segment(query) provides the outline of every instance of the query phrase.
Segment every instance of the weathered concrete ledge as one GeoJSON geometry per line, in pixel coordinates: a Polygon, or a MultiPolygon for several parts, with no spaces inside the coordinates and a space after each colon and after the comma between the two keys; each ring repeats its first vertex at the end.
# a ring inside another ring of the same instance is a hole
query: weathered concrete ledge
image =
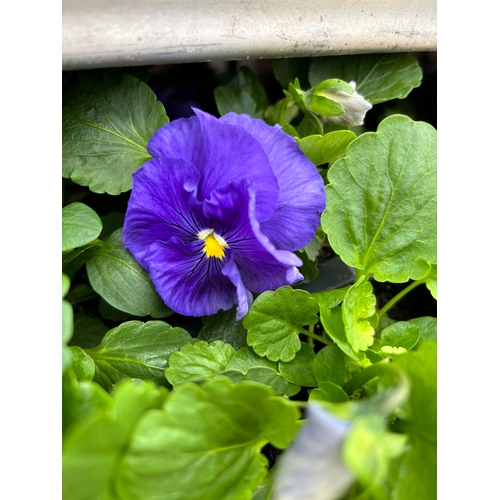
{"type": "Polygon", "coordinates": [[[217,60],[267,59],[289,57],[321,56],[363,53],[437,51],[437,15],[436,0],[316,0],[310,3],[300,0],[63,0],[62,27],[62,70],[159,64],[198,62],[217,60]]]}

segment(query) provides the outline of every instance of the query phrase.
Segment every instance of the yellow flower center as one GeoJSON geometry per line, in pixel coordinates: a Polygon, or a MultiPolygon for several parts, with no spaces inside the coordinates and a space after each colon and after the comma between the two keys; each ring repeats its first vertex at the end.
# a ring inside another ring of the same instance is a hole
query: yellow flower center
{"type": "Polygon", "coordinates": [[[201,231],[198,235],[198,238],[205,241],[204,251],[207,257],[215,257],[221,259],[224,257],[224,248],[228,248],[226,241],[221,237],[215,233],[213,229],[201,231]]]}

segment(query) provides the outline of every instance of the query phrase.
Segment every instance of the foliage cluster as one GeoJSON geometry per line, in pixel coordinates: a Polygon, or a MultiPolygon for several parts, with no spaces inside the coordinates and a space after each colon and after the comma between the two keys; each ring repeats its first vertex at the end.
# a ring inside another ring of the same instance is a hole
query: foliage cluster
{"type": "MultiPolygon", "coordinates": [[[[213,93],[220,114],[243,113],[281,127],[293,137],[324,178],[328,202],[315,238],[298,254],[303,261],[302,274],[312,282],[321,271],[320,250],[328,245],[356,274],[353,284],[311,293],[295,285],[259,294],[244,319],[236,322],[234,308],[197,321],[174,314],[161,300],[147,273],[122,246],[123,212],[98,213],[80,200],[62,204],[63,320],[63,493],[66,500],[129,499],[284,499],[273,488],[277,467],[269,462],[269,449],[287,450],[303,425],[302,409],[315,402],[335,417],[351,422],[342,450],[342,460],[354,478],[347,489],[334,498],[396,500],[431,499],[436,497],[436,318],[428,316],[393,322],[386,314],[393,305],[416,286],[426,286],[437,299],[436,216],[436,130],[430,125],[397,113],[384,119],[373,133],[330,120],[347,113],[350,101],[337,96],[361,96],[370,106],[406,96],[421,83],[422,72],[415,59],[405,53],[271,61],[274,74],[284,90],[283,99],[271,104],[257,76],[246,66],[213,93]],[[372,281],[409,284],[385,306],[377,310],[372,281]]],[[[104,197],[130,191],[133,174],[150,156],[146,147],[153,133],[170,119],[148,84],[147,68],[83,72],[65,77],[63,101],[63,178],[104,197]]]]}

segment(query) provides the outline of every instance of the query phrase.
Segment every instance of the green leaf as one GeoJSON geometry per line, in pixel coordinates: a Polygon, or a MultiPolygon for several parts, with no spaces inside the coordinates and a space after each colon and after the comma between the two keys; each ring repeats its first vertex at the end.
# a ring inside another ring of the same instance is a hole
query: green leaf
{"type": "MultiPolygon", "coordinates": [[[[279,123],[279,117],[281,109],[284,99],[281,99],[274,104],[266,108],[263,118],[268,125],[274,125],[279,123]]],[[[294,129],[289,123],[299,114],[299,109],[294,105],[293,105],[286,108],[285,113],[283,120],[284,124],[282,128],[285,132],[294,137],[297,135],[294,129]]]]}
{"type": "Polygon", "coordinates": [[[251,96],[245,90],[238,88],[226,86],[215,88],[214,92],[214,96],[219,114],[222,116],[228,113],[233,112],[237,114],[247,114],[253,117],[257,117],[257,110],[256,105],[251,96]]]}
{"type": "Polygon", "coordinates": [[[73,306],[79,305],[80,303],[97,298],[97,294],[92,289],[92,288],[85,283],[78,283],[71,289],[66,298],[73,306]]]}
{"type": "Polygon", "coordinates": [[[73,309],[71,305],[68,301],[64,300],[62,302],[62,336],[63,342],[68,343],[72,336],[73,332],[73,309]]]}
{"type": "Polygon", "coordinates": [[[129,313],[120,310],[110,305],[107,301],[100,297],[99,304],[99,312],[102,317],[106,319],[109,319],[116,322],[122,322],[128,319],[133,315],[129,313]]]}
{"type": "Polygon", "coordinates": [[[356,355],[347,340],[343,319],[342,307],[338,306],[332,307],[331,309],[325,304],[321,304],[320,309],[320,319],[325,331],[341,350],[353,361],[358,365],[361,364],[360,360],[356,355]]]}
{"type": "Polygon", "coordinates": [[[323,381],[318,383],[318,388],[314,388],[311,392],[308,400],[309,402],[316,401],[325,401],[333,403],[341,403],[349,401],[349,397],[342,388],[342,387],[332,382],[327,381],[323,381]]]}
{"type": "Polygon", "coordinates": [[[188,498],[192,500],[216,499],[221,500],[250,499],[252,490],[262,482],[267,470],[267,461],[259,450],[269,442],[277,448],[287,447],[299,427],[299,410],[285,398],[273,396],[273,390],[263,385],[250,382],[231,383],[225,376],[203,382],[201,386],[191,383],[181,385],[174,390],[161,411],[149,412],[140,422],[118,472],[116,490],[119,497],[124,500],[151,498],[159,500],[188,498]]]}
{"type": "Polygon", "coordinates": [[[317,301],[320,305],[323,305],[328,308],[332,309],[343,301],[345,296],[351,285],[337,289],[329,290],[321,292],[314,292],[312,295],[317,301]]]}
{"type": "Polygon", "coordinates": [[[324,241],[326,236],[320,226],[316,232],[314,238],[301,250],[306,253],[307,257],[312,261],[316,260],[319,251],[324,241]]]}
{"type": "Polygon", "coordinates": [[[264,357],[257,355],[250,346],[246,345],[239,349],[238,349],[230,360],[226,367],[227,370],[237,370],[244,372],[253,367],[267,367],[277,371],[278,365],[276,361],[272,361],[264,357]]]}
{"type": "Polygon", "coordinates": [[[91,258],[96,247],[101,245],[101,240],[95,240],[92,242],[76,249],[65,252],[62,255],[62,266],[63,272],[73,279],[82,266],[91,258]]]}
{"type": "Polygon", "coordinates": [[[219,341],[215,341],[211,343],[204,341],[197,341],[192,344],[183,346],[177,351],[172,353],[168,360],[168,367],[165,371],[165,375],[167,379],[174,387],[185,382],[198,381],[225,370],[235,351],[232,345],[219,341]]]}
{"type": "Polygon", "coordinates": [[[252,346],[256,353],[273,361],[291,361],[299,350],[301,345],[298,335],[307,332],[303,329],[303,325],[311,325],[317,322],[318,305],[315,299],[307,292],[300,290],[295,290],[288,286],[284,286],[275,291],[267,291],[258,296],[250,308],[248,313],[243,320],[243,326],[248,330],[247,341],[248,345],[252,346]]]}
{"type": "Polygon", "coordinates": [[[311,135],[317,135],[317,130],[316,126],[310,118],[304,117],[300,123],[296,128],[297,133],[293,135],[298,137],[303,138],[307,137],[311,135]]]}
{"type": "Polygon", "coordinates": [[[68,293],[70,289],[71,284],[71,280],[70,279],[67,275],[63,274],[62,275],[62,298],[64,298],[68,293]]]}
{"type": "Polygon", "coordinates": [[[119,229],[123,227],[124,223],[125,214],[121,212],[111,212],[101,218],[103,226],[103,229],[99,237],[101,241],[107,241],[112,234],[119,229]]]}
{"type": "Polygon", "coordinates": [[[293,360],[289,362],[280,361],[278,365],[279,367],[279,371],[284,378],[291,383],[306,387],[313,387],[318,386],[313,371],[313,362],[315,358],[315,354],[313,348],[309,344],[302,342],[300,349],[296,354],[293,360]]]}
{"type": "Polygon", "coordinates": [[[74,346],[78,346],[84,349],[92,348],[98,345],[102,340],[105,334],[108,332],[109,328],[104,324],[100,318],[96,317],[91,317],[83,313],[77,313],[74,317],[74,333],[69,345],[74,346]]]}
{"type": "Polygon", "coordinates": [[[363,351],[373,344],[374,329],[368,320],[375,312],[376,298],[373,292],[373,287],[365,276],[350,287],[345,296],[342,306],[342,317],[345,329],[345,334],[348,341],[354,352],[363,351]]]}
{"type": "Polygon", "coordinates": [[[102,229],[102,223],[97,213],[89,207],[84,204],[79,202],[75,202],[68,205],[62,209],[62,251],[67,251],[82,246],[95,240],[99,235],[102,229]]]}
{"type": "Polygon", "coordinates": [[[221,340],[226,343],[232,345],[236,350],[246,345],[246,339],[247,331],[243,326],[242,321],[235,321],[235,306],[233,308],[227,311],[219,311],[217,314],[201,318],[203,326],[201,328],[198,335],[198,339],[210,342],[217,340],[221,340]]]}
{"type": "Polygon", "coordinates": [[[356,133],[346,130],[342,130],[328,133],[324,135],[311,135],[297,140],[300,147],[306,156],[317,166],[335,162],[345,154],[347,147],[356,137],[356,133]]]}
{"type": "Polygon", "coordinates": [[[412,89],[420,85],[422,77],[422,72],[416,59],[412,55],[392,53],[394,54],[370,54],[328,57],[315,59],[311,64],[309,72],[309,79],[312,87],[327,79],[338,78],[347,82],[355,81],[356,85],[356,91],[372,104],[383,102],[393,99],[406,97],[412,89]]]}
{"type": "Polygon", "coordinates": [[[236,76],[228,85],[246,90],[252,98],[252,100],[256,103],[256,107],[259,112],[264,111],[268,106],[268,99],[265,90],[254,72],[249,68],[243,65],[236,76]]]}
{"type": "Polygon", "coordinates": [[[148,85],[127,74],[94,74],[80,74],[80,85],[70,88],[63,96],[63,177],[70,178],[78,184],[89,187],[90,191],[117,195],[131,189],[132,181],[131,174],[140,168],[151,157],[146,148],[147,143],[155,132],[168,121],[164,108],[148,85]]]}
{"type": "Polygon", "coordinates": [[[407,350],[407,351],[413,348],[419,342],[420,332],[419,327],[414,323],[403,321],[399,321],[387,327],[381,331],[381,339],[380,337],[381,346],[389,346],[398,348],[401,347],[407,350]]]}
{"type": "Polygon", "coordinates": [[[276,396],[284,396],[289,397],[298,393],[302,389],[298,385],[290,383],[280,374],[274,369],[263,366],[253,366],[244,373],[237,370],[227,370],[220,372],[219,376],[225,376],[229,378],[234,382],[249,381],[257,382],[268,386],[272,388],[276,396]]]}
{"type": "Polygon", "coordinates": [[[408,320],[409,322],[418,326],[420,334],[419,339],[419,344],[425,341],[432,341],[437,342],[437,318],[433,317],[421,317],[408,320]]]}
{"type": "Polygon", "coordinates": [[[400,409],[399,431],[408,433],[408,447],[404,455],[392,464],[392,480],[393,492],[391,498],[398,500],[404,500],[410,498],[436,498],[437,488],[437,361],[436,342],[426,342],[419,346],[418,350],[409,352],[393,361],[394,365],[403,369],[410,380],[412,389],[407,402],[400,409]]]}
{"type": "Polygon", "coordinates": [[[328,171],[329,184],[326,188],[327,198],[327,208],[322,217],[322,225],[334,250],[347,265],[358,269],[365,275],[373,274],[377,281],[403,282],[424,277],[436,261],[436,130],[424,122],[414,122],[405,116],[393,115],[382,121],[376,133],[365,133],[348,145],[346,157],[339,160],[328,171]]]}
{"type": "Polygon", "coordinates": [[[113,400],[111,408],[104,410],[96,410],[70,428],[63,441],[63,480],[62,487],[64,499],[71,500],[106,499],[115,498],[113,480],[123,452],[127,446],[135,426],[140,417],[152,408],[159,408],[165,396],[164,392],[155,387],[151,382],[134,382],[130,380],[122,380],[113,393],[113,400]]]}
{"type": "Polygon", "coordinates": [[[409,448],[407,452],[392,463],[393,485],[393,490],[391,499],[398,500],[406,500],[410,498],[416,498],[437,499],[437,456],[435,444],[422,440],[414,440],[410,435],[409,440],[409,448]]]}
{"type": "Polygon", "coordinates": [[[307,78],[310,61],[306,58],[288,58],[284,59],[268,60],[271,66],[275,77],[284,89],[289,89],[289,84],[293,83],[297,79],[307,85],[308,78],[307,78]]]}
{"type": "MultiPolygon", "coordinates": [[[[361,482],[375,494],[375,498],[386,498],[383,494],[384,483],[390,472],[391,462],[403,453],[406,439],[403,435],[387,432],[385,418],[381,415],[369,414],[357,417],[354,421],[351,429],[346,438],[343,451],[344,460],[349,469],[361,482]]],[[[410,495],[406,498],[431,498],[410,495]]]]}
{"type": "Polygon", "coordinates": [[[82,420],[92,413],[112,410],[113,406],[113,400],[109,394],[101,387],[97,383],[89,381],[78,381],[76,374],[72,369],[68,369],[63,372],[62,383],[62,417],[63,439],[72,426],[80,426],[82,420]]]}
{"type": "Polygon", "coordinates": [[[275,473],[277,469],[276,467],[272,467],[268,472],[266,476],[259,486],[253,491],[251,500],[272,500],[272,496],[273,484],[275,473]]]}
{"type": "Polygon", "coordinates": [[[425,278],[425,282],[427,287],[431,293],[433,297],[437,300],[437,265],[433,265],[432,267],[431,265],[431,270],[427,276],[425,278]]]}
{"type": "MultiPolygon", "coordinates": [[[[366,356],[367,359],[373,364],[374,364],[378,363],[384,359],[384,356],[372,349],[367,349],[367,350],[363,352],[366,356]]],[[[375,345],[376,341],[374,338],[374,343],[375,345]]]]}
{"type": "Polygon", "coordinates": [[[316,355],[312,365],[315,378],[318,382],[331,382],[339,386],[343,385],[345,381],[345,372],[346,370],[344,356],[341,349],[336,345],[328,345],[321,349],[316,355]]]}
{"type": "Polygon", "coordinates": [[[325,91],[337,91],[341,91],[348,94],[352,95],[354,93],[354,89],[351,85],[346,82],[339,79],[327,79],[314,86],[309,92],[316,95],[325,95],[325,91]]]}
{"type": "Polygon", "coordinates": [[[256,355],[248,345],[235,352],[231,345],[218,341],[210,343],[199,341],[190,346],[185,346],[170,356],[169,361],[169,366],[166,371],[167,380],[174,386],[189,381],[197,382],[215,375],[222,375],[228,377],[234,382],[239,382],[245,380],[255,381],[271,387],[275,390],[275,394],[281,396],[291,396],[300,391],[300,387],[286,381],[277,371],[277,363],[256,355]]]}
{"type": "Polygon", "coordinates": [[[416,351],[411,351],[393,361],[394,366],[402,368],[410,380],[412,389],[407,402],[401,408],[400,416],[404,423],[404,430],[435,443],[437,434],[437,346],[435,342],[425,342],[420,345],[416,351]]]}
{"type": "Polygon", "coordinates": [[[309,110],[321,116],[326,117],[338,116],[344,114],[344,108],[341,104],[334,101],[326,97],[314,95],[311,95],[308,100],[306,105],[309,110]]]}
{"type": "Polygon", "coordinates": [[[248,67],[242,66],[234,78],[229,82],[228,86],[219,87],[215,89],[214,94],[218,110],[221,116],[230,112],[234,112],[238,114],[245,113],[253,117],[262,118],[265,110],[268,106],[268,101],[266,93],[255,74],[254,74],[248,67]]]}
{"type": "Polygon", "coordinates": [[[302,260],[302,265],[298,268],[300,273],[303,275],[305,281],[313,280],[317,278],[318,274],[317,262],[316,258],[310,259],[305,251],[299,251],[294,253],[302,260]]]}
{"type": "Polygon", "coordinates": [[[109,304],[118,309],[136,316],[145,316],[150,315],[155,318],[168,317],[172,312],[165,304],[157,292],[148,274],[133,257],[131,253],[122,246],[122,230],[117,230],[109,239],[95,250],[95,255],[87,262],[87,271],[90,282],[95,291],[105,299],[109,304]]]}
{"type": "Polygon", "coordinates": [[[139,321],[128,321],[109,331],[98,346],[87,350],[87,354],[94,360],[96,367],[95,380],[107,390],[121,378],[127,377],[141,379],[151,379],[161,386],[166,384],[164,373],[169,356],[183,345],[195,341],[183,328],[174,328],[161,321],[150,321],[146,323],[139,321]]]}
{"type": "MultiPolygon", "coordinates": [[[[71,365],[72,359],[72,354],[70,350],[67,346],[67,344],[70,340],[73,334],[74,323],[73,318],[73,309],[70,303],[66,300],[62,300],[62,367],[63,371],[71,365]]],[[[65,283],[64,274],[63,277],[63,293],[64,295],[65,283]]]]}
{"type": "Polygon", "coordinates": [[[85,380],[90,381],[94,378],[95,370],[95,365],[93,359],[85,353],[85,352],[82,348],[75,346],[70,347],[72,355],[72,368],[76,375],[79,380],[83,381],[85,380]]]}

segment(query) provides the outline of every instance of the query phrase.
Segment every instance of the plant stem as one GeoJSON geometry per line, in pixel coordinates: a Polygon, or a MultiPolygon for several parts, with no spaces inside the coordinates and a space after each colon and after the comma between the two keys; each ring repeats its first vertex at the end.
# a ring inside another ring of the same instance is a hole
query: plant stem
{"type": "Polygon", "coordinates": [[[348,394],[352,394],[354,390],[361,386],[369,380],[386,372],[391,369],[388,364],[389,361],[384,360],[379,363],[377,363],[366,368],[361,371],[345,383],[343,387],[344,391],[348,394]]]}
{"type": "MultiPolygon", "coordinates": [[[[308,341],[309,345],[314,348],[314,341],[313,337],[309,335],[308,337],[308,341]]],[[[308,329],[309,330],[309,334],[314,334],[313,329],[314,331],[314,326],[315,325],[311,324],[308,329]]]]}
{"type": "Polygon", "coordinates": [[[322,123],[317,116],[309,111],[310,110],[305,109],[306,113],[305,113],[312,121],[319,133],[319,135],[324,135],[323,129],[323,125],[322,123]]]}
{"type": "Polygon", "coordinates": [[[408,293],[416,287],[421,284],[425,282],[424,280],[417,280],[412,283],[400,292],[389,301],[379,310],[377,314],[378,314],[379,322],[388,311],[402,298],[408,293]]]}
{"type": "Polygon", "coordinates": [[[286,115],[287,104],[291,101],[291,96],[287,96],[283,101],[280,108],[278,118],[278,124],[283,127],[283,126],[287,124],[285,123],[286,115]]]}
{"type": "Polygon", "coordinates": [[[354,282],[356,282],[358,281],[360,277],[364,275],[362,271],[359,269],[355,269],[355,277],[354,282]]]}
{"type": "Polygon", "coordinates": [[[303,328],[301,333],[302,333],[313,339],[315,339],[323,343],[323,344],[328,345],[332,344],[333,343],[329,341],[318,335],[304,329],[303,328]]]}

